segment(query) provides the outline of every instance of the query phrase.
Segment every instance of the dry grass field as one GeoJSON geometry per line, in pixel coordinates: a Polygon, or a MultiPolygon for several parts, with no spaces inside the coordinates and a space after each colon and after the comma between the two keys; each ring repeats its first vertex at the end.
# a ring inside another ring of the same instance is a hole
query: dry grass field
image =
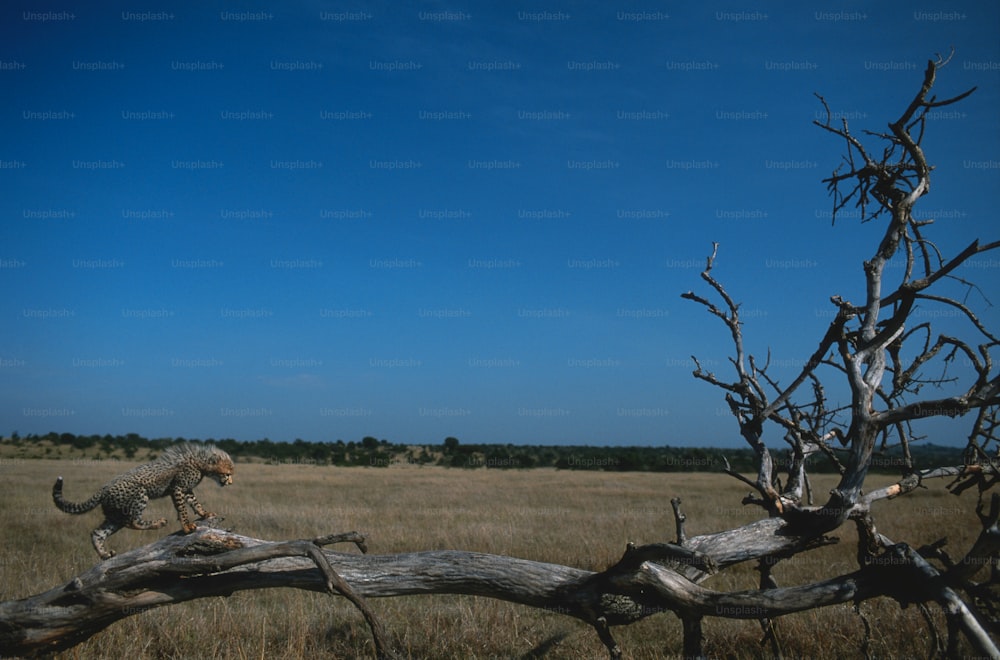
{"type": "MultiPolygon", "coordinates": [[[[503,554],[600,571],[619,558],[627,542],[645,543],[674,540],[670,497],[681,496],[690,536],[731,528],[760,516],[739,504],[747,488],[726,475],[577,472],[544,470],[507,471],[408,467],[378,469],[285,465],[240,464],[233,487],[222,489],[206,480],[196,491],[206,507],[226,517],[226,525],[243,534],[280,541],[354,530],[366,533],[372,554],[449,548],[503,554]]],[[[243,592],[228,598],[205,599],[137,614],[116,624],[58,658],[237,658],[372,657],[369,632],[360,614],[342,599],[293,590],[243,592]]],[[[115,461],[30,460],[1,459],[0,470],[4,496],[0,500],[0,600],[18,599],[55,586],[97,563],[88,535],[100,520],[99,511],[73,517],[56,510],[49,493],[56,475],[65,476],[67,500],[83,501],[106,480],[133,464],[115,461]]],[[[413,658],[604,658],[607,654],[591,627],[569,617],[484,598],[445,595],[390,598],[371,601],[397,649],[413,658]]],[[[958,556],[978,533],[974,494],[953,497],[938,482],[905,498],[876,505],[878,529],[892,539],[921,545],[947,535],[951,552],[958,556]]],[[[864,625],[852,606],[846,605],[780,618],[776,624],[786,657],[837,658],[860,656],[864,625]]],[[[920,610],[884,599],[862,603],[861,610],[874,629],[868,653],[881,658],[928,657],[932,638],[920,610]]],[[[780,563],[774,573],[780,585],[800,584],[855,569],[854,528],[841,528],[842,542],[780,563]]],[[[629,659],[664,658],[680,653],[680,621],[668,612],[613,631],[629,659]]],[[[758,623],[712,619],[705,622],[706,652],[712,657],[752,658],[771,656],[760,644],[758,623]]],[[[151,502],[148,518],[168,517],[171,527],[151,532],[124,530],[111,537],[108,545],[119,552],[143,545],[177,528],[171,505],[166,499],[151,502]]],[[[758,575],[750,565],[731,568],[703,584],[716,590],[755,588],[758,575]]],[[[823,494],[833,481],[827,476],[815,486],[823,494]]],[[[886,478],[875,478],[868,485],[880,485],[886,478]]]]}

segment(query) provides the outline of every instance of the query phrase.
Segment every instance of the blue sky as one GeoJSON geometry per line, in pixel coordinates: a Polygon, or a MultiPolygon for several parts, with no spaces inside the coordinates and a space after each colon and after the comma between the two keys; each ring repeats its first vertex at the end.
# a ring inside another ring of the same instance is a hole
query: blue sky
{"type": "MultiPolygon", "coordinates": [[[[743,307],[748,350],[762,356],[770,349],[777,378],[792,379],[831,320],[830,295],[861,299],[861,259],[870,254],[879,229],[848,217],[832,226],[823,178],[840,162],[842,144],[811,124],[823,115],[815,91],[856,130],[880,130],[897,117],[919,84],[927,59],[954,46],[958,54],[938,78],[942,97],[979,85],[972,98],[935,116],[924,145],[938,171],[917,215],[939,218],[934,238],[947,255],[977,237],[996,238],[990,191],[997,189],[1000,146],[1000,5],[959,1],[943,11],[906,2],[813,4],[647,3],[336,3],[291,1],[273,9],[227,3],[115,5],[8,3],[0,16],[0,190],[0,432],[140,433],[149,436],[356,440],[368,434],[396,442],[479,442],[735,446],[741,442],[719,391],[691,378],[691,354],[727,377],[728,333],[680,293],[703,289],[698,275],[714,240],[721,244],[715,273],[743,307]]],[[[996,304],[997,261],[985,258],[964,271],[996,304]]],[[[999,314],[974,293],[968,303],[995,329],[999,314]]],[[[960,428],[929,425],[936,442],[963,442],[960,428]]],[[[922,311],[952,333],[969,331],[956,318],[922,311]]]]}

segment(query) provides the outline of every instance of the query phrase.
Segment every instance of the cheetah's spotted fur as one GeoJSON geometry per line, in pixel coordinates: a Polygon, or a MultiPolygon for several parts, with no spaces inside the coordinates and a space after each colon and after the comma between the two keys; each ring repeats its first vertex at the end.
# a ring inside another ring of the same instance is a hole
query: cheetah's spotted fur
{"type": "Polygon", "coordinates": [[[136,467],[112,479],[87,501],[78,504],[65,501],[62,495],[63,477],[57,477],[52,493],[55,504],[62,511],[73,514],[81,514],[102,505],[105,520],[91,535],[93,546],[103,560],[112,557],[115,553],[107,549],[104,543],[108,537],[124,527],[140,530],[158,529],[166,525],[166,519],[151,521],[143,520],[142,514],[150,499],[171,496],[184,532],[191,533],[196,527],[188,518],[186,505],[190,505],[201,519],[213,517],[213,513],[206,511],[193,495],[193,488],[207,475],[213,477],[223,486],[232,483],[233,461],[227,453],[213,446],[179,445],[168,449],[156,460],[136,467]]]}

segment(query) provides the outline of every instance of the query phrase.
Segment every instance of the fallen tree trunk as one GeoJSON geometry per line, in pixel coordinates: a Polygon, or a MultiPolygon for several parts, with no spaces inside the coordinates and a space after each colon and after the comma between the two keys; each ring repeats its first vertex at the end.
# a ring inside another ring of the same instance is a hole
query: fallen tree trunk
{"type": "MultiPolygon", "coordinates": [[[[719,543],[716,552],[698,552],[691,546],[706,544],[709,537],[692,538],[687,548],[665,543],[627,548],[620,562],[600,573],[564,566],[489,554],[451,550],[368,556],[317,549],[332,541],[353,541],[363,548],[363,536],[353,533],[309,541],[270,542],[200,525],[192,535],[170,535],[148,546],[106,560],[66,584],[25,599],[0,603],[0,655],[31,655],[67,649],[93,635],[115,621],[149,609],[204,597],[226,596],[241,590],[282,587],[341,593],[360,606],[372,628],[378,656],[392,655],[379,625],[364,604],[364,598],[424,594],[467,594],[501,599],[576,617],[594,626],[613,658],[620,654],[608,626],[629,624],[656,613],[672,611],[688,621],[707,616],[757,620],[840,603],[859,601],[904,590],[903,598],[914,600],[912,580],[897,581],[906,567],[892,563],[893,579],[887,579],[874,567],[804,586],[729,593],[706,590],[676,570],[679,565],[699,575],[707,575],[721,565],[742,560],[746,549],[736,553],[719,543]]],[[[982,629],[966,632],[978,651],[995,657],[999,652],[982,629]]],[[[768,519],[748,526],[757,539],[762,523],[777,524],[768,519]]],[[[926,577],[927,565],[914,566],[913,575],[926,577]]],[[[926,601],[940,598],[931,588],[921,595],[926,601]]],[[[774,534],[784,544],[795,538],[774,534]]],[[[974,618],[966,624],[976,629],[974,618]]]]}

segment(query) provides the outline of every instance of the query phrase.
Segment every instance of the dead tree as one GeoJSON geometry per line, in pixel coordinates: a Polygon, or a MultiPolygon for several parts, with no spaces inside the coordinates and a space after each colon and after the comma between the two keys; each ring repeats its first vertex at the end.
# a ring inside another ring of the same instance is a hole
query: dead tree
{"type": "Polygon", "coordinates": [[[716,302],[690,291],[682,296],[703,306],[729,329],[734,347],[732,380],[704,371],[696,361],[695,377],[723,390],[743,438],[757,453],[759,468],[755,479],[726,470],[755,491],[743,503],[761,507],[767,516],[750,524],[708,535],[687,538],[679,499],[672,502],[677,542],[627,547],[618,563],[601,572],[474,552],[438,551],[379,556],[337,553],[322,548],[333,541],[353,541],[363,549],[363,538],[355,533],[304,541],[268,542],[201,525],[193,534],[172,536],[105,561],[67,583],[32,597],[0,603],[0,655],[33,655],[69,648],[118,620],[137,612],[182,601],[268,587],[292,587],[344,595],[362,611],[371,628],[377,655],[392,656],[390,637],[366,605],[365,598],[438,593],[470,594],[507,600],[575,617],[592,625],[613,658],[621,655],[610,629],[670,610],[682,620],[685,656],[702,655],[702,619],[712,617],[759,620],[772,649],[780,648],[773,620],[785,614],[888,595],[902,603],[939,603],[948,620],[947,654],[955,655],[962,635],[979,655],[1000,657],[994,637],[1000,629],[1000,602],[991,590],[1000,549],[1000,495],[984,496],[998,481],[1000,381],[990,355],[999,342],[964,302],[939,294],[936,286],[972,256],[1000,247],[1000,241],[982,245],[975,241],[952,258],[945,258],[924,234],[931,221],[913,218],[914,205],[929,190],[931,170],[921,146],[930,110],[962,100],[973,90],[941,101],[930,94],[938,71],[948,60],[929,61],[920,90],[887,132],[864,134],[883,143],[878,158],[844,123],[816,122],[846,143],[845,164],[825,180],[833,196],[834,217],[853,202],[866,222],[885,222],[883,237],[865,266],[865,299],[855,303],[833,295],[834,318],[800,373],[786,386],[768,374],[768,365],[745,353],[740,307],[711,273],[718,253],[715,245],[702,276],[716,302]],[[955,494],[977,487],[982,532],[960,560],[951,558],[938,543],[917,550],[878,533],[870,508],[874,501],[904,495],[928,479],[947,477],[955,494]],[[860,530],[856,571],[804,585],[779,588],[769,570],[773,563],[836,541],[827,534],[850,521],[860,530]],[[971,418],[964,465],[920,469],[911,463],[909,449],[921,420],[939,416],[971,418]],[[961,355],[971,366],[972,377],[962,393],[940,398],[918,398],[923,388],[944,383],[922,373],[936,361],[948,364],[961,355]],[[975,340],[936,333],[927,321],[908,326],[917,302],[958,309],[975,340]],[[899,447],[904,459],[899,480],[892,486],[866,492],[862,489],[875,451],[892,443],[899,447]],[[744,561],[759,561],[761,576],[759,589],[726,593],[701,586],[712,574],[744,561]],[[814,456],[835,462],[841,480],[823,505],[811,506],[806,469],[814,456]],[[828,373],[845,381],[852,400],[845,408],[831,408],[823,384],[828,373]],[[787,476],[782,481],[764,435],[774,429],[780,434],[788,452],[787,476]],[[886,263],[900,253],[905,261],[903,277],[891,289],[886,282],[886,263]],[[985,566],[993,569],[984,581],[979,576],[985,566]]]}
{"type": "MultiPolygon", "coordinates": [[[[975,485],[979,490],[983,534],[964,560],[963,578],[971,577],[971,567],[995,564],[1000,543],[995,518],[984,514],[982,494],[996,483],[998,454],[997,413],[1000,402],[1000,377],[993,365],[990,352],[1000,343],[965,302],[936,293],[935,285],[950,278],[974,289],[974,285],[956,277],[953,271],[975,255],[1000,247],[1000,241],[982,245],[976,240],[947,260],[924,234],[933,220],[916,220],[912,214],[916,203],[929,192],[932,170],[921,147],[930,110],[962,101],[976,89],[939,101],[931,92],[938,71],[950,58],[929,61],[919,91],[887,132],[863,132],[882,143],[878,156],[851,131],[846,120],[834,126],[826,100],[817,95],[826,111],[826,121],[813,123],[845,141],[845,160],[825,181],[833,199],[833,219],[853,203],[863,222],[882,222],[886,226],[874,254],[864,263],[865,299],[856,303],[834,294],[829,300],[837,312],[817,347],[793,381],[784,386],[768,374],[768,359],[761,362],[745,352],[739,306],[712,274],[718,247],[716,243],[701,276],[722,304],[688,291],[683,297],[700,304],[725,324],[733,339],[735,380],[727,380],[704,370],[697,361],[694,376],[722,389],[743,438],[757,454],[759,469],[756,480],[745,480],[757,493],[747,500],[788,524],[787,532],[807,536],[829,533],[851,519],[857,525],[860,537],[859,564],[876,566],[890,551],[918,558],[907,546],[895,546],[877,531],[869,508],[875,500],[899,496],[919,487],[925,478],[947,474],[955,477],[950,489],[957,494],[975,485]],[[964,466],[951,470],[917,470],[908,450],[920,423],[934,417],[959,417],[972,415],[964,466]],[[926,378],[923,371],[937,361],[946,366],[960,355],[974,371],[963,393],[940,398],[917,398],[923,388],[944,384],[948,378],[926,378]],[[862,491],[875,448],[885,449],[893,442],[903,456],[903,471],[896,485],[867,493],[862,491]],[[936,333],[928,321],[909,325],[917,302],[955,309],[967,321],[972,340],[936,333]],[[807,459],[824,454],[837,468],[842,478],[822,507],[808,506],[807,459]],[[782,488],[764,433],[772,428],[782,435],[790,457],[785,483],[782,488]],[[824,386],[830,372],[849,387],[850,405],[831,409],[824,386]],[[904,262],[902,278],[891,285],[886,281],[886,264],[900,254],[904,262]]],[[[945,580],[976,599],[986,591],[949,571],[945,580]]],[[[950,595],[945,607],[950,617],[955,617],[956,595],[950,595]]],[[[990,600],[989,615],[996,611],[997,602],[990,600]]]]}

